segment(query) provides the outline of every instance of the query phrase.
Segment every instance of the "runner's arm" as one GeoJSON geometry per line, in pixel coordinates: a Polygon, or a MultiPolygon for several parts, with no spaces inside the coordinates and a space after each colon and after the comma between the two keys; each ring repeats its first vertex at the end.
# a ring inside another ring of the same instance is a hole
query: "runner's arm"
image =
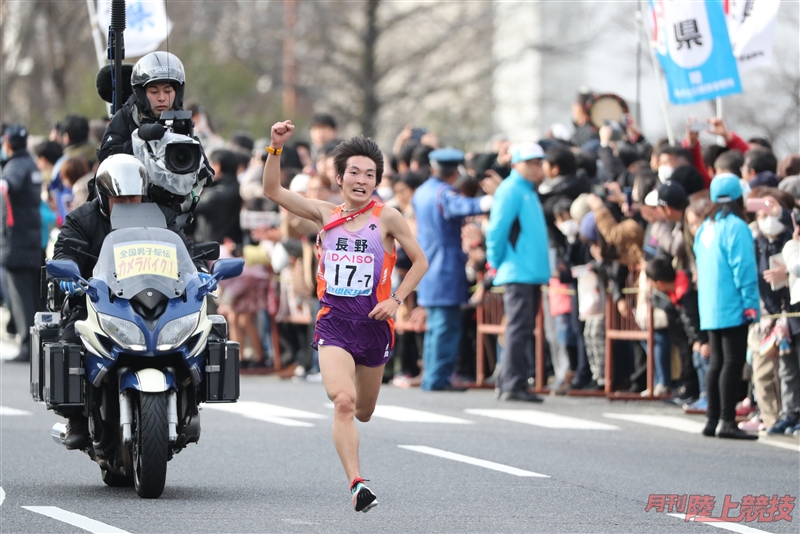
{"type": "Polygon", "coordinates": [[[381,221],[385,226],[388,235],[392,236],[400,245],[406,253],[413,264],[401,284],[395,292],[399,299],[405,300],[409,294],[413,292],[428,269],[428,262],[423,251],[412,233],[404,217],[398,210],[381,210],[381,221]]]}
{"type": "MultiPolygon", "coordinates": [[[[280,168],[280,155],[269,154],[263,173],[263,192],[265,196],[287,210],[299,216],[312,221],[321,227],[327,222],[334,209],[332,204],[322,201],[309,199],[297,193],[282,187],[280,180],[281,175],[280,168]]],[[[291,137],[294,127],[290,120],[274,124],[271,131],[271,146],[276,149],[282,149],[286,141],[291,137]]]]}

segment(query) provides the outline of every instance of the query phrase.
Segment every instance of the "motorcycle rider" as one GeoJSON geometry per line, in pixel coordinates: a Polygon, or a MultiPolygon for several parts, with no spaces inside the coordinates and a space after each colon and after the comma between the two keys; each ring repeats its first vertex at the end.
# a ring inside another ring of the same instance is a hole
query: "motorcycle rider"
{"type": "MultiPolygon", "coordinates": [[[[55,244],[53,259],[58,260],[67,259],[75,262],[78,266],[82,277],[88,280],[91,276],[105,238],[111,231],[110,214],[116,204],[142,203],[148,189],[148,180],[144,165],[132,155],[116,154],[107,158],[99,165],[95,178],[96,199],[84,204],[68,214],[55,244]],[[88,244],[87,249],[81,253],[66,245],[68,237],[88,244]]],[[[74,329],[75,321],[87,319],[87,312],[84,291],[77,283],[70,281],[60,281],[59,286],[68,297],[62,310],[59,335],[60,342],[81,344],[74,329]]],[[[81,408],[62,409],[62,413],[68,420],[65,443],[66,449],[82,449],[91,445],[87,421],[81,408]]],[[[193,247],[176,223],[174,211],[162,207],[169,229],[180,235],[191,255],[193,247]]],[[[210,277],[205,273],[200,273],[201,278],[210,277]]]]}
{"type": "MultiPolygon", "coordinates": [[[[185,72],[181,61],[173,54],[161,50],[144,56],[132,67],[131,82],[133,93],[123,106],[113,116],[104,134],[100,149],[97,152],[98,161],[102,162],[111,155],[120,153],[133,154],[132,137],[134,130],[139,129],[139,135],[142,139],[155,140],[161,139],[166,131],[164,126],[157,122],[162,112],[170,110],[183,110],[183,100],[185,85],[185,72]]],[[[173,206],[181,203],[161,188],[150,186],[149,196],[153,201],[162,205],[173,206]]],[[[213,171],[201,147],[203,162],[197,176],[199,182],[207,186],[213,182],[213,171]]]]}

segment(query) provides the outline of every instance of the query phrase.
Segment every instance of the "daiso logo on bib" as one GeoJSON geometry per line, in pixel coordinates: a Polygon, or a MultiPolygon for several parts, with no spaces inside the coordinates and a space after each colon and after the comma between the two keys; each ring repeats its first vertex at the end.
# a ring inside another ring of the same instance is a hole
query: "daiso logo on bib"
{"type": "Polygon", "coordinates": [[[346,253],[328,252],[327,260],[337,263],[362,264],[372,264],[374,260],[373,254],[346,253]]]}

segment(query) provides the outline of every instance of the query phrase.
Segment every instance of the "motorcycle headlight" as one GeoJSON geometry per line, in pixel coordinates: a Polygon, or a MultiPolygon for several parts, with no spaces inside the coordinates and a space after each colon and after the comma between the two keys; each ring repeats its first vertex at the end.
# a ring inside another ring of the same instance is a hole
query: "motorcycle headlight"
{"type": "Polygon", "coordinates": [[[170,350],[183,343],[187,339],[197,326],[200,314],[198,311],[194,313],[171,321],[164,326],[158,336],[157,347],[158,351],[170,350]]]}
{"type": "Polygon", "coordinates": [[[144,335],[142,331],[135,323],[123,319],[100,313],[97,314],[102,329],[107,334],[117,343],[127,350],[142,351],[146,351],[146,344],[144,335]]]}

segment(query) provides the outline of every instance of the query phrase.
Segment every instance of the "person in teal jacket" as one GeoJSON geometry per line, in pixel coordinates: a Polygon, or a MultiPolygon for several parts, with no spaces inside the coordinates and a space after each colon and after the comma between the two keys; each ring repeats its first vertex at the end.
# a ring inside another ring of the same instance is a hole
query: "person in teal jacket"
{"type": "Polygon", "coordinates": [[[512,162],[514,168],[509,176],[496,190],[486,237],[488,262],[496,271],[493,285],[504,286],[504,309],[507,320],[503,353],[496,388],[499,401],[514,401],[541,402],[541,398],[527,391],[527,380],[530,364],[525,350],[532,338],[541,295],[540,286],[547,283],[550,277],[548,246],[548,235],[543,210],[535,187],[544,180],[542,165],[545,155],[541,147],[534,143],[521,143],[512,153],[512,162]]]}
{"type": "Polygon", "coordinates": [[[706,377],[706,384],[708,404],[706,424],[703,435],[735,439],[758,439],[757,435],[752,435],[739,429],[735,421],[735,406],[746,357],[748,325],[759,319],[759,301],[758,274],[752,234],[745,221],[745,213],[741,187],[737,176],[728,173],[715,176],[710,186],[710,196],[714,206],[696,234],[693,250],[696,257],[698,298],[701,329],[707,331],[712,355],[706,377]],[[722,424],[716,433],[720,419],[722,424]]]}

